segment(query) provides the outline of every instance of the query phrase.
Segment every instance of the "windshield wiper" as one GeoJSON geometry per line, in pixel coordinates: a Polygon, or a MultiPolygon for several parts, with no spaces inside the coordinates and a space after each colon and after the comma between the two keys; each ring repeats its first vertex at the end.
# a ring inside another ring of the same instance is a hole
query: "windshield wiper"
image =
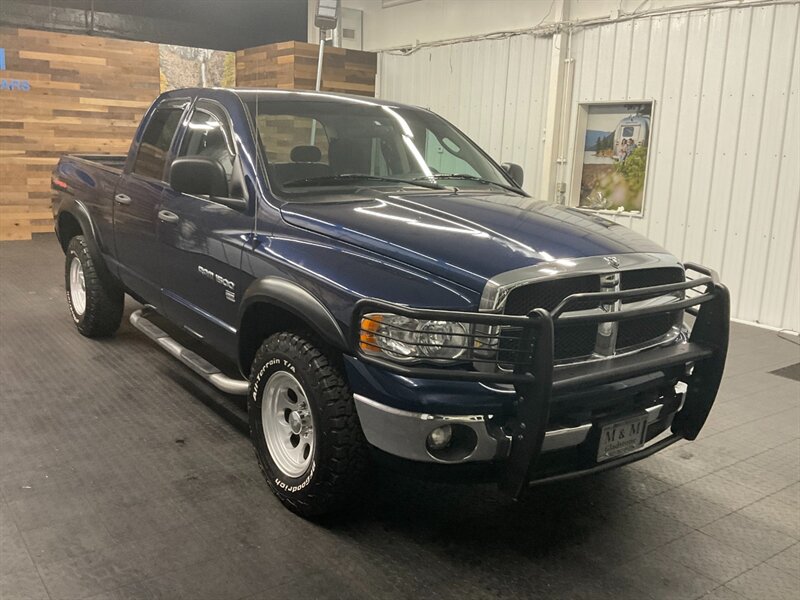
{"type": "Polygon", "coordinates": [[[429,176],[425,176],[415,179],[415,181],[422,179],[429,181],[441,179],[461,179],[478,182],[483,184],[492,185],[523,195],[525,194],[519,189],[510,185],[500,183],[488,180],[483,178],[468,174],[440,174],[436,173],[429,176]]]}
{"type": "Polygon", "coordinates": [[[283,184],[284,187],[297,187],[308,186],[327,185],[358,180],[380,181],[391,183],[398,183],[440,190],[448,189],[443,186],[434,182],[427,181],[407,180],[398,178],[352,173],[327,176],[296,179],[283,184]]]}

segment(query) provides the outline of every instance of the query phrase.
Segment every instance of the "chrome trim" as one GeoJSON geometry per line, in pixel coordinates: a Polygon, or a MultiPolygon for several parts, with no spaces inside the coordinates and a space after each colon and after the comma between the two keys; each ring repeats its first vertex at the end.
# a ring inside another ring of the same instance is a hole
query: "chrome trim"
{"type": "Polygon", "coordinates": [[[660,418],[661,412],[663,408],[663,404],[659,404],[654,406],[645,408],[647,415],[647,424],[649,425],[655,422],[660,418]]]}
{"type": "MultiPolygon", "coordinates": [[[[592,428],[592,423],[587,423],[574,427],[557,429],[546,432],[542,448],[542,452],[552,451],[576,446],[584,442],[592,428]]],[[[654,423],[660,418],[663,404],[645,408],[647,415],[647,425],[654,423]]]]}
{"type": "Polygon", "coordinates": [[[671,330],[662,336],[653,339],[638,345],[625,347],[617,350],[615,354],[606,356],[594,354],[586,357],[571,359],[562,359],[554,362],[555,368],[570,366],[579,363],[589,363],[623,357],[657,347],[670,345],[678,341],[688,341],[688,337],[682,336],[682,329],[674,325],[671,330]]]}
{"type": "MultiPolygon", "coordinates": [[[[616,353],[619,325],[619,321],[598,322],[596,333],[594,355],[605,358],[612,356],[616,353]]],[[[620,292],[621,279],[619,271],[612,273],[600,276],[600,287],[602,292],[620,292]]],[[[618,298],[616,301],[603,304],[595,310],[605,313],[614,312],[620,312],[622,308],[622,301],[618,298]]],[[[619,262],[616,258],[613,267],[618,268],[619,262]]]]}
{"type": "Polygon", "coordinates": [[[592,428],[592,424],[588,423],[574,427],[557,429],[546,432],[542,447],[542,452],[552,451],[570,447],[577,446],[585,440],[592,428]]]}
{"type": "Polygon", "coordinates": [[[486,423],[490,416],[476,415],[438,415],[400,410],[380,403],[358,394],[353,394],[356,409],[363,432],[368,442],[374,446],[390,454],[411,460],[447,464],[453,464],[476,461],[490,461],[498,456],[498,440],[490,435],[486,423]],[[443,425],[458,423],[471,428],[477,434],[477,445],[470,455],[458,460],[445,461],[431,455],[426,448],[426,438],[432,430],[443,425]]]}
{"type": "Polygon", "coordinates": [[[247,395],[249,388],[249,382],[245,380],[234,379],[223,374],[219,369],[197,354],[186,348],[149,320],[143,309],[139,309],[132,313],[129,320],[133,326],[155,342],[169,353],[217,388],[226,393],[234,395],[247,395]]]}
{"type": "MultiPolygon", "coordinates": [[[[385,405],[358,394],[353,394],[355,405],[364,435],[370,444],[393,455],[412,460],[448,464],[478,461],[486,461],[505,457],[502,452],[509,449],[512,442],[511,436],[502,435],[506,443],[501,445],[488,431],[487,426],[490,415],[438,415],[406,411],[385,405]],[[460,423],[472,428],[478,436],[477,446],[470,455],[460,460],[444,461],[429,454],[424,443],[431,430],[449,423],[460,423]]],[[[594,426],[591,422],[572,427],[562,427],[546,431],[541,452],[548,452],[576,446],[584,442],[594,426]]],[[[671,418],[682,409],[687,385],[679,381],[674,387],[676,394],[681,396],[680,405],[673,413],[663,414],[664,405],[660,404],[646,408],[648,426],[664,418],[671,418]]]]}
{"type": "MultiPolygon", "coordinates": [[[[629,253],[610,256],[595,256],[573,259],[558,259],[498,274],[487,281],[481,296],[479,311],[483,312],[502,313],[509,295],[516,288],[545,281],[577,276],[600,275],[603,291],[614,291],[619,289],[619,272],[643,269],[676,267],[683,269],[683,265],[672,254],[652,253],[629,253]]],[[[635,346],[616,348],[616,341],[619,322],[609,322],[608,335],[601,334],[602,322],[598,328],[596,347],[591,355],[558,360],[554,362],[556,367],[601,360],[607,360],[675,342],[680,338],[682,328],[676,319],[674,327],[665,335],[635,346]]],[[[681,292],[623,304],[619,301],[607,306],[577,311],[568,311],[569,315],[603,314],[607,312],[623,312],[653,305],[667,305],[682,299],[681,292]]],[[[481,361],[472,363],[476,370],[484,372],[509,372],[499,365],[481,361]]],[[[498,354],[497,343],[490,343],[484,340],[480,352],[482,357],[498,354]]],[[[479,335],[497,336],[500,328],[477,325],[474,332],[479,335]]]]}
{"type": "Polygon", "coordinates": [[[501,273],[493,277],[486,283],[481,298],[479,310],[486,312],[498,312],[503,308],[510,292],[517,287],[548,280],[582,275],[605,274],[621,271],[661,267],[684,267],[673,255],[664,253],[629,253],[614,255],[620,264],[617,268],[612,267],[607,260],[608,256],[595,256],[572,259],[558,259],[501,273]]]}

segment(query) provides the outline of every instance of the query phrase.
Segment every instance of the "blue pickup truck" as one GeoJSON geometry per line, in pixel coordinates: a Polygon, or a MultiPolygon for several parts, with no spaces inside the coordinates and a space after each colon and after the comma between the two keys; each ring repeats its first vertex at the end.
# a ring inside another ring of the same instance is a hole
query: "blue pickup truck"
{"type": "Polygon", "coordinates": [[[729,297],[713,270],[678,260],[656,244],[622,226],[586,212],[532,199],[521,189],[523,170],[515,164],[499,165],[455,127],[430,111],[383,100],[315,92],[271,90],[181,89],[162,94],[145,114],[127,156],[67,155],[59,161],[52,178],[56,232],[65,253],[66,297],[76,328],[87,337],[112,335],[121,323],[125,293],[144,305],[130,315],[132,324],[219,390],[246,396],[252,442],[268,485],[288,508],[308,518],[342,508],[361,488],[368,465],[378,462],[433,477],[494,478],[504,492],[518,498],[531,486],[606,470],[644,458],[681,439],[696,438],[718,393],[728,345],[729,297]]]}

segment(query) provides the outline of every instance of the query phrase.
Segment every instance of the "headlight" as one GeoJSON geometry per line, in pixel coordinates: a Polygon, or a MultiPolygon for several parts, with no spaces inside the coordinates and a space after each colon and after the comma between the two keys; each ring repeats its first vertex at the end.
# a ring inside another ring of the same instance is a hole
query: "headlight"
{"type": "Polygon", "coordinates": [[[469,346],[469,324],[457,322],[434,320],[420,320],[388,313],[368,313],[361,318],[360,346],[363,351],[373,354],[382,354],[394,360],[404,361],[421,360],[453,360],[466,359],[469,346]]]}

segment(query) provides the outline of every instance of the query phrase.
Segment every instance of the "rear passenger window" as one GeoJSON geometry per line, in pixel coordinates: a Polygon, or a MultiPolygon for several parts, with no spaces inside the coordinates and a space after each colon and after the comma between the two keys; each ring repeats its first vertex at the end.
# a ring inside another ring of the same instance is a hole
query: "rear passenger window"
{"type": "Polygon", "coordinates": [[[149,120],[140,143],[133,169],[134,173],[155,179],[162,180],[168,151],[178,126],[183,110],[179,108],[158,108],[149,120]]]}

